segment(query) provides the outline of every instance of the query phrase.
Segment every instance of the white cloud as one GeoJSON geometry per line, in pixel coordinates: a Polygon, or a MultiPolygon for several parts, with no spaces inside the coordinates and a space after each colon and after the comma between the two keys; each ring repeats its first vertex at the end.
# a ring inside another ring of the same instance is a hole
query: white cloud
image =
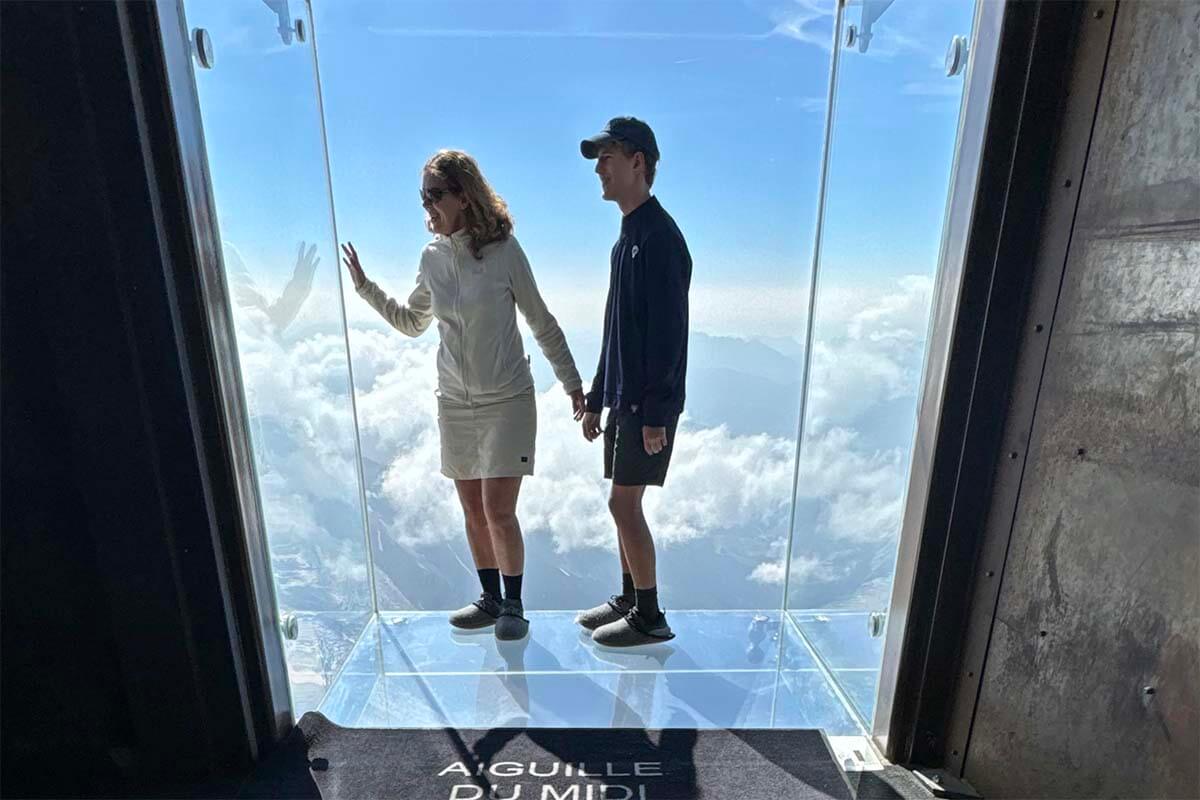
{"type": "MultiPolygon", "coordinates": [[[[803,264],[789,271],[796,277],[789,283],[714,283],[696,276],[689,293],[689,318],[692,331],[714,335],[749,337],[795,336],[803,332],[803,321],[807,311],[807,280],[808,264],[803,264]]],[[[607,286],[581,286],[577,283],[543,281],[540,287],[547,304],[569,335],[582,329],[598,334],[603,317],[607,286]]],[[[360,324],[351,316],[352,324],[360,324]]]]}
{"type": "Polygon", "coordinates": [[[883,486],[895,462],[894,453],[874,451],[862,445],[859,433],[842,428],[834,428],[819,435],[806,438],[801,454],[797,492],[800,497],[816,499],[847,492],[873,493],[883,486]]]}
{"type": "MultiPolygon", "coordinates": [[[[828,581],[836,577],[834,570],[825,560],[814,556],[803,555],[793,559],[791,565],[791,580],[798,582],[828,581]]],[[[758,583],[782,586],[787,578],[785,564],[781,561],[762,562],[751,572],[749,579],[758,583]]]]}
{"type": "MultiPolygon", "coordinates": [[[[921,37],[925,32],[914,24],[896,26],[890,21],[876,21],[871,27],[871,37],[866,55],[873,58],[890,59],[903,55],[922,55],[927,60],[936,59],[937,66],[941,66],[939,47],[945,47],[927,42],[921,37]]],[[[895,20],[895,15],[889,16],[889,20],[895,20]]]]}
{"type": "Polygon", "coordinates": [[[596,30],[480,29],[476,28],[406,28],[375,26],[368,26],[366,30],[375,35],[401,38],[506,39],[528,40],[549,39],[656,41],[759,41],[768,37],[772,33],[706,31],[596,30]]]}
{"type": "MultiPolygon", "coordinates": [[[[339,334],[340,311],[320,329],[313,320],[329,316],[327,302],[300,315],[293,331],[274,331],[260,310],[237,309],[241,366],[252,411],[264,509],[281,579],[297,589],[328,581],[333,604],[348,606],[366,582],[354,454],[354,422],[346,386],[345,342],[339,334]]],[[[818,509],[805,535],[855,546],[891,547],[902,504],[906,459],[901,448],[879,448],[855,428],[856,421],[890,399],[915,396],[931,285],[928,278],[912,277],[872,289],[823,288],[813,364],[812,414],[799,468],[798,498],[818,509]]],[[[462,518],[452,483],[440,474],[440,446],[436,421],[436,331],[414,341],[388,329],[353,325],[350,342],[358,388],[357,407],[363,457],[375,478],[369,487],[373,531],[408,549],[462,544],[462,518]]],[[[734,435],[723,425],[702,428],[686,417],[681,421],[670,478],[665,489],[647,494],[647,514],[658,543],[665,549],[719,538],[730,530],[749,531],[739,545],[760,562],[740,578],[764,586],[784,581],[784,541],[792,495],[795,443],[788,437],[734,435]]],[[[524,484],[519,510],[527,537],[548,537],[557,552],[616,548],[607,506],[608,485],[601,476],[602,444],[584,442],[559,385],[537,395],[539,426],[536,476],[524,484]]],[[[790,567],[796,582],[829,582],[844,579],[854,567],[816,554],[796,554],[790,567]]],[[[404,574],[392,574],[395,584],[413,586],[404,574]]],[[[721,590],[736,600],[736,582],[721,590]]]]}
{"type": "Polygon", "coordinates": [[[853,595],[837,603],[836,607],[851,609],[872,609],[883,610],[888,608],[892,589],[892,578],[890,574],[884,576],[876,577],[861,584],[853,595]]]}
{"type": "Polygon", "coordinates": [[[819,0],[754,0],[748,4],[759,9],[767,18],[773,27],[763,32],[684,30],[649,30],[547,29],[525,28],[510,29],[456,28],[417,28],[376,25],[367,26],[368,33],[379,36],[414,38],[516,39],[521,40],[556,39],[577,39],[651,41],[685,40],[702,41],[760,41],[777,35],[830,50],[832,12],[830,4],[819,0]]]}
{"type": "Polygon", "coordinates": [[[824,114],[828,107],[828,100],[824,97],[811,96],[800,98],[797,102],[798,107],[803,111],[810,113],[817,113],[824,114]]]}
{"type": "MultiPolygon", "coordinates": [[[[666,547],[705,536],[720,530],[756,522],[766,526],[788,510],[795,447],[791,441],[767,436],[733,436],[723,427],[694,429],[684,417],[679,427],[671,475],[665,489],[647,495],[646,512],[657,541],[666,547]]],[[[388,504],[391,520],[386,532],[399,543],[412,546],[459,540],[462,535],[462,520],[450,481],[439,474],[439,444],[434,403],[414,400],[403,376],[420,372],[419,360],[428,376],[436,375],[432,348],[399,344],[398,349],[414,352],[398,359],[403,364],[377,374],[374,383],[363,391],[359,402],[364,452],[387,462],[378,497],[388,504]]],[[[558,384],[538,395],[539,427],[535,477],[524,482],[519,509],[525,534],[550,536],[559,553],[589,547],[616,549],[612,524],[607,507],[608,483],[602,478],[602,442],[586,443],[570,413],[569,401],[558,384]]],[[[355,331],[356,337],[372,344],[379,334],[355,331]]],[[[356,358],[373,351],[369,346],[356,349],[356,358]]]]}
{"type": "MultiPolygon", "coordinates": [[[[801,263],[780,271],[790,279],[781,283],[719,283],[695,279],[688,296],[691,330],[712,335],[738,337],[795,337],[803,334],[808,306],[808,263],[801,263]]],[[[912,343],[924,340],[933,279],[924,275],[907,275],[891,281],[860,285],[832,285],[819,288],[816,333],[818,339],[850,336],[859,339],[895,339],[899,343],[912,343]]],[[[604,313],[605,288],[547,281],[540,286],[548,305],[567,331],[581,327],[597,332],[604,313]]],[[[349,314],[353,327],[378,327],[369,318],[360,322],[352,308],[349,314]]],[[[354,297],[355,305],[366,306],[354,297]]]]}
{"type": "Polygon", "coordinates": [[[891,285],[863,291],[841,288],[822,293],[819,297],[813,343],[807,428],[812,434],[826,430],[831,426],[852,424],[870,410],[883,402],[916,395],[922,366],[933,280],[923,276],[908,276],[891,285]]]}
{"type": "Polygon", "coordinates": [[[354,421],[349,402],[349,380],[342,337],[331,334],[318,334],[290,343],[268,324],[264,315],[257,309],[235,311],[238,335],[240,369],[248,403],[260,469],[287,476],[289,483],[303,485],[310,496],[317,498],[344,498],[358,493],[354,443],[354,421]]]}
{"type": "Polygon", "coordinates": [[[907,331],[921,338],[927,326],[927,314],[921,309],[927,307],[934,279],[925,275],[906,275],[891,281],[874,281],[864,284],[833,284],[819,288],[817,315],[818,333],[829,332],[836,333],[851,332],[859,336],[869,335],[868,323],[878,321],[890,329],[907,331]]]}
{"type": "Polygon", "coordinates": [[[773,34],[790,38],[828,51],[832,45],[832,4],[820,2],[819,0],[793,0],[767,9],[768,16],[774,24],[773,34]]]}
{"type": "Polygon", "coordinates": [[[902,488],[894,479],[902,475],[900,464],[894,462],[879,472],[881,486],[865,491],[853,491],[841,493],[831,498],[826,523],[831,534],[837,538],[845,540],[888,541],[894,538],[902,511],[902,488]]]}

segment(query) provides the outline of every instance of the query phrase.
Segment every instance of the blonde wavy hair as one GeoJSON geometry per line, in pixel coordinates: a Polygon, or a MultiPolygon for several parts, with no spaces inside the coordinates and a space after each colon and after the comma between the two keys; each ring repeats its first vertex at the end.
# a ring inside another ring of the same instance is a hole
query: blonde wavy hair
{"type": "Polygon", "coordinates": [[[444,181],[449,189],[463,198],[468,204],[464,210],[465,228],[470,240],[470,250],[476,259],[481,259],[483,246],[508,239],[513,229],[513,221],[506,202],[495,192],[483,175],[476,160],[465,152],[454,150],[440,150],[431,157],[424,166],[423,173],[439,178],[444,181]]]}

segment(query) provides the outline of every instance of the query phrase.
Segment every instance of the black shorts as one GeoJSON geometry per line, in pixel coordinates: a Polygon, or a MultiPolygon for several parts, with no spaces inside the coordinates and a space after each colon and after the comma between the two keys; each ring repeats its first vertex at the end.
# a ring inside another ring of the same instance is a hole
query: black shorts
{"type": "Polygon", "coordinates": [[[672,419],[667,426],[667,446],[657,454],[651,455],[646,452],[642,432],[643,418],[639,415],[609,411],[604,433],[604,476],[618,486],[663,486],[665,481],[675,440],[677,419],[672,419]]]}

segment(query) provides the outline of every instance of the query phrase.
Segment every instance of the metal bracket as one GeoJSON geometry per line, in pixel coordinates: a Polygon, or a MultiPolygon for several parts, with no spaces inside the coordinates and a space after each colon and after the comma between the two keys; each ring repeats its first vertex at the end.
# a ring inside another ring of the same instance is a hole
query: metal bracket
{"type": "Polygon", "coordinates": [[[969,53],[969,43],[967,37],[960,35],[955,35],[949,44],[945,59],[945,73],[947,77],[953,77],[962,73],[965,69],[969,53]]]}
{"type": "Polygon", "coordinates": [[[297,639],[299,635],[299,619],[293,614],[287,614],[281,622],[281,631],[285,640],[293,641],[297,639]]]}
{"type": "Polygon", "coordinates": [[[971,800],[979,800],[982,796],[971,786],[965,781],[941,769],[932,769],[922,768],[913,770],[912,773],[918,781],[937,797],[942,798],[965,798],[971,800]]]}
{"type": "Polygon", "coordinates": [[[193,30],[192,40],[193,54],[198,64],[204,69],[212,69],[215,64],[215,55],[210,34],[207,29],[198,27],[193,30]]]}

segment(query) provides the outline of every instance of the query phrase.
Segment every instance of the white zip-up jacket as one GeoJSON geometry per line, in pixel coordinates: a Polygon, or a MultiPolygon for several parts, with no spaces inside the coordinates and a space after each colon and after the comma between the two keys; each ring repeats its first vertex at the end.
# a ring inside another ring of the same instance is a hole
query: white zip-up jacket
{"type": "Polygon", "coordinates": [[[562,331],[539,293],[527,259],[515,236],[483,247],[481,260],[471,254],[468,235],[462,231],[449,236],[437,236],[422,252],[416,283],[405,304],[398,303],[369,279],[356,291],[395,328],[410,337],[420,336],[436,317],[441,341],[437,357],[439,396],[442,400],[465,405],[479,405],[503,401],[532,390],[534,382],[515,317],[520,308],[538,344],[568,395],[583,385],[562,331]]]}

